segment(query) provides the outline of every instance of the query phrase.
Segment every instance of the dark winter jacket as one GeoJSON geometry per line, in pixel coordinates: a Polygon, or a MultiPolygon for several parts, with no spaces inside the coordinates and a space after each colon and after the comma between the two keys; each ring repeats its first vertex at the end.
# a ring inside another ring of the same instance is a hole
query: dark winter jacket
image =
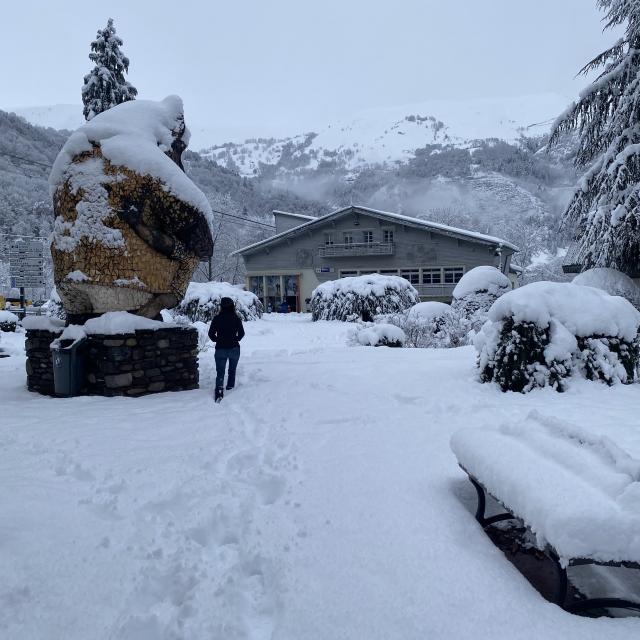
{"type": "Polygon", "coordinates": [[[245,333],[241,320],[233,310],[227,311],[224,310],[214,317],[211,323],[208,334],[210,339],[216,343],[216,348],[233,348],[239,346],[239,341],[244,337],[245,333]]]}

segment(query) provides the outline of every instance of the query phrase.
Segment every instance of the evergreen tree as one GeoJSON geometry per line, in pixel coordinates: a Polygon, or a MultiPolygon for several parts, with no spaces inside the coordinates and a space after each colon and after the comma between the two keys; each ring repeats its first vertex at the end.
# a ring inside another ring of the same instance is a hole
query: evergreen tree
{"type": "Polygon", "coordinates": [[[611,47],[596,57],[580,71],[585,74],[600,68],[600,74],[573,105],[557,120],[549,144],[557,143],[562,134],[577,130],[579,137],[575,166],[586,170],[565,213],[565,222],[576,230],[579,243],[577,261],[586,268],[607,266],[631,274],[637,272],[640,265],[640,0],[597,0],[598,7],[605,11],[605,29],[620,26],[625,26],[624,35],[611,47]]]}
{"type": "Polygon", "coordinates": [[[102,30],[98,30],[96,38],[91,44],[91,52],[88,57],[95,65],[91,72],[84,77],[84,84],[82,88],[82,96],[84,107],[83,112],[86,120],[90,120],[96,115],[114,106],[126,101],[135,99],[138,90],[124,78],[124,74],[128,73],[129,59],[119,50],[123,43],[122,39],[116,36],[116,31],[113,25],[113,19],[109,18],[106,28],[102,30]]]}

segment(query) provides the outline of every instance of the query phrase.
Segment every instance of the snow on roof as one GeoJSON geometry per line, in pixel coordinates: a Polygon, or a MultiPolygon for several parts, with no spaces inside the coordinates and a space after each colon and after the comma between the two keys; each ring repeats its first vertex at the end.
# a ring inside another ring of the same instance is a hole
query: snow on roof
{"type": "Polygon", "coordinates": [[[548,327],[553,320],[565,327],[572,336],[583,337],[598,335],[619,337],[631,341],[635,339],[640,323],[640,314],[631,303],[621,297],[609,295],[600,289],[576,284],[540,281],[532,283],[506,293],[493,304],[487,317],[493,322],[500,322],[511,316],[515,322],[532,322],[543,328],[548,327]]]}
{"type": "MultiPolygon", "coordinates": [[[[92,150],[94,143],[99,145],[103,156],[116,166],[124,166],[142,175],[150,175],[160,180],[165,190],[196,208],[211,224],[213,215],[207,198],[182,170],[164,153],[170,150],[176,134],[184,125],[183,103],[180,97],[173,95],[161,101],[137,100],[128,101],[104,111],[75,131],[68,139],[55,161],[49,179],[51,194],[67,179],[69,167],[77,155],[92,150]]],[[[186,145],[189,140],[189,133],[185,126],[182,140],[186,145]]]]}
{"type": "Polygon", "coordinates": [[[491,294],[498,295],[503,292],[512,288],[510,280],[500,271],[496,267],[484,265],[476,267],[465,273],[454,289],[452,294],[454,299],[460,299],[470,294],[482,291],[486,291],[491,294]]]}
{"type": "Polygon", "coordinates": [[[366,207],[355,206],[355,209],[360,210],[366,213],[370,213],[388,217],[411,224],[416,224],[428,228],[441,231],[447,234],[464,236],[470,239],[473,239],[487,243],[509,248],[515,251],[519,250],[517,246],[503,239],[481,233],[442,224],[400,214],[373,209],[366,207]]]}
{"type": "Polygon", "coordinates": [[[640,561],[640,512],[640,450],[625,443],[625,449],[610,439],[610,435],[597,435],[584,428],[532,412],[522,423],[461,429],[452,436],[451,446],[460,464],[509,510],[523,519],[536,536],[536,544],[540,549],[549,543],[565,562],[573,558],[592,558],[603,562],[640,561]]]}
{"type": "Polygon", "coordinates": [[[315,218],[294,228],[280,233],[235,251],[231,255],[241,254],[275,242],[281,239],[317,224],[321,224],[329,220],[351,211],[382,217],[402,223],[444,233],[446,235],[461,237],[470,241],[476,241],[486,244],[496,245],[518,251],[518,247],[509,242],[499,238],[475,232],[400,214],[373,209],[368,207],[354,205],[336,210],[326,215],[315,218]]]}
{"type": "Polygon", "coordinates": [[[282,215],[289,216],[302,219],[309,221],[315,220],[318,218],[315,216],[311,216],[303,214],[296,213],[278,210],[273,210],[273,215],[282,215]]]}

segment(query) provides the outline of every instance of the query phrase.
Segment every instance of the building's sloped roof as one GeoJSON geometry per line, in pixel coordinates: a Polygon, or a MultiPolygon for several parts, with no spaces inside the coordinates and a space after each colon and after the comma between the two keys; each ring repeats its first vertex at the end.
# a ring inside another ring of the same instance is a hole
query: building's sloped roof
{"type": "Polygon", "coordinates": [[[388,220],[421,228],[470,241],[475,241],[482,244],[496,245],[518,251],[518,247],[509,242],[499,238],[446,225],[390,212],[382,211],[362,206],[352,206],[342,208],[321,217],[312,219],[300,225],[235,251],[232,255],[241,254],[273,244],[287,237],[294,236],[301,232],[353,211],[368,214],[388,220]]]}
{"type": "Polygon", "coordinates": [[[272,210],[274,215],[278,214],[297,218],[308,221],[316,220],[318,217],[308,215],[279,210],[272,210]]]}

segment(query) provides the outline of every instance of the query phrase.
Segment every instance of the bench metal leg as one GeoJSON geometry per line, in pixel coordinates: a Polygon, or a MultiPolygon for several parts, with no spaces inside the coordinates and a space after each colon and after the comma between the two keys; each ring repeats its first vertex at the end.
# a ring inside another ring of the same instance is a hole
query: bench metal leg
{"type": "Polygon", "coordinates": [[[562,566],[557,555],[551,551],[546,551],[545,555],[550,559],[555,568],[557,581],[556,583],[552,602],[564,609],[568,591],[568,577],[566,568],[562,566]]]}
{"type": "Polygon", "coordinates": [[[640,612],[640,603],[616,598],[593,598],[575,602],[564,608],[571,613],[582,613],[590,610],[608,608],[617,608],[633,610],[640,612]]]}
{"type": "MultiPolygon", "coordinates": [[[[556,581],[552,602],[568,612],[573,613],[583,613],[591,610],[602,609],[628,609],[640,612],[640,603],[617,598],[594,598],[576,601],[567,604],[568,588],[569,584],[567,572],[567,567],[562,566],[556,553],[551,548],[543,551],[555,567],[556,581]]],[[[486,491],[482,485],[469,475],[469,479],[477,492],[477,505],[475,517],[479,524],[484,528],[494,523],[505,520],[516,519],[514,515],[508,512],[502,513],[489,517],[485,517],[486,507],[486,491]]],[[[573,564],[599,564],[588,560],[571,562],[573,564]]],[[[611,566],[620,566],[613,562],[611,566]]],[[[624,562],[620,564],[627,566],[624,562]]]]}
{"type": "Polygon", "coordinates": [[[511,513],[507,512],[499,514],[489,517],[485,517],[486,503],[486,493],[484,488],[473,478],[469,476],[470,481],[476,490],[477,496],[477,507],[475,515],[476,519],[483,528],[500,521],[514,519],[514,517],[511,513]]]}

